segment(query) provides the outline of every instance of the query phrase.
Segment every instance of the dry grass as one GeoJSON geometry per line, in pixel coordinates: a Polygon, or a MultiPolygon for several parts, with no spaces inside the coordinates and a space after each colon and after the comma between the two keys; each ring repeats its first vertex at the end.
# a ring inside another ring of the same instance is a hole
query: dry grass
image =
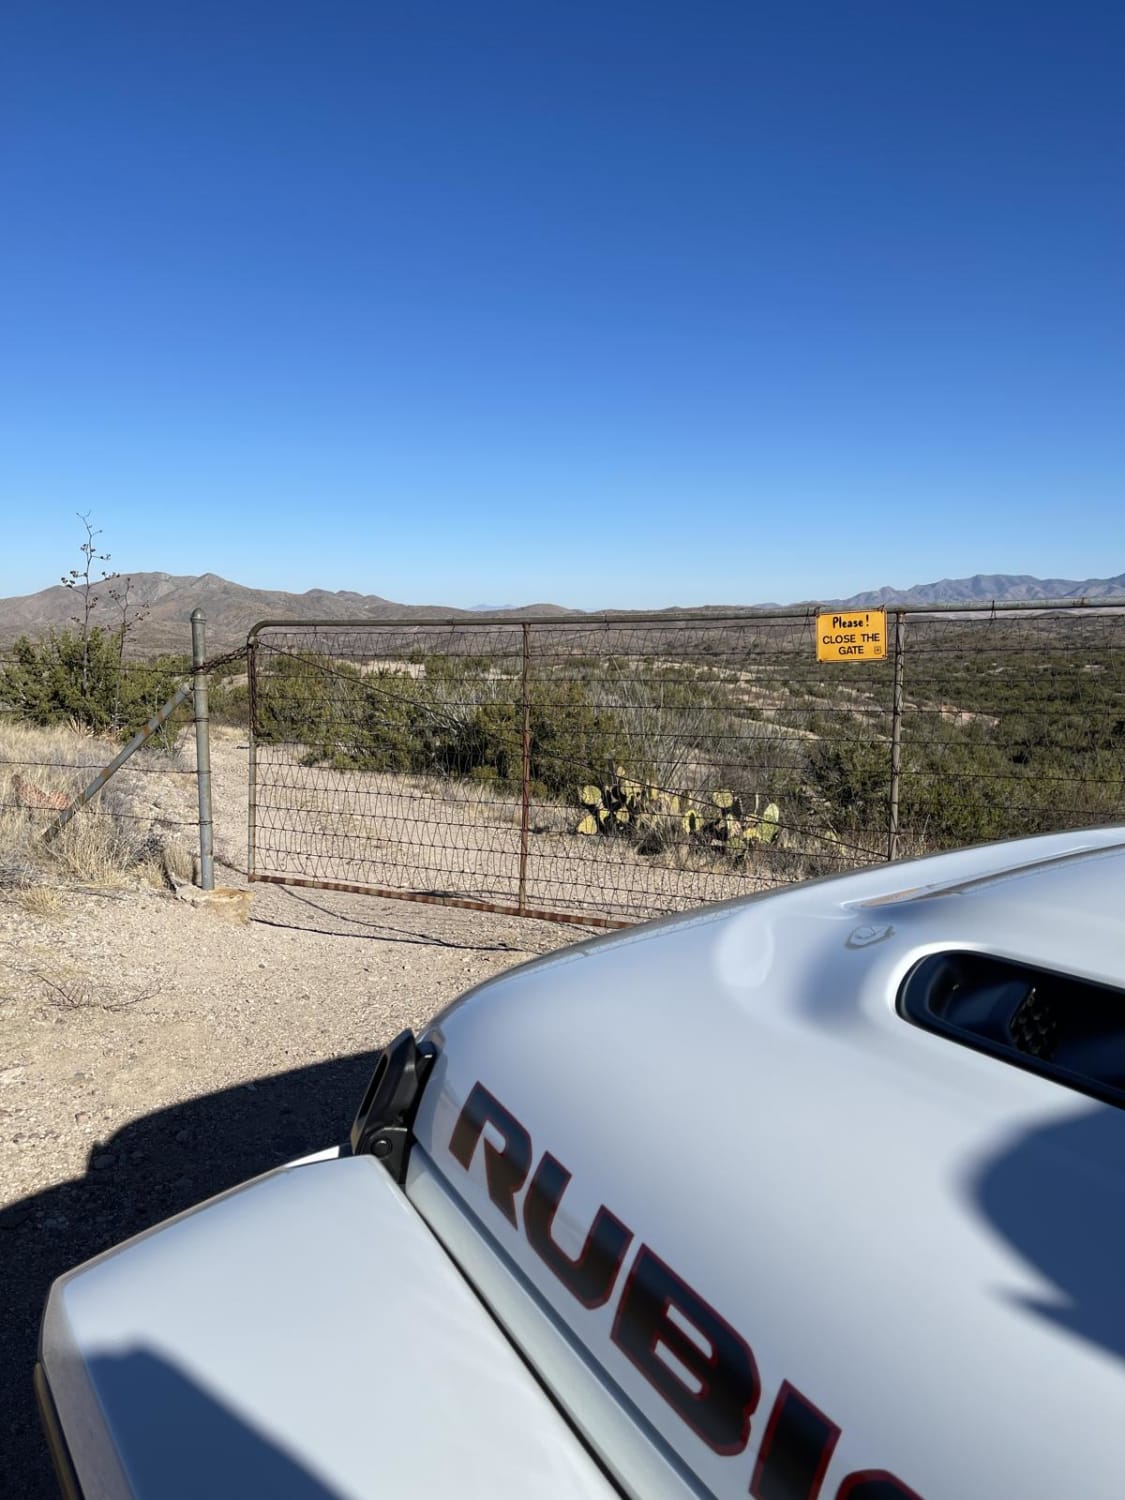
{"type": "Polygon", "coordinates": [[[166,845],[163,852],[163,866],[171,877],[182,881],[190,881],[193,877],[194,861],[192,852],[182,844],[171,842],[166,845]]]}
{"type": "Polygon", "coordinates": [[[46,971],[33,972],[32,977],[40,984],[40,998],[51,1008],[64,1011],[73,1011],[94,1009],[109,1012],[122,1012],[144,1004],[156,996],[156,988],[149,986],[131,986],[115,992],[106,991],[85,974],[72,970],[65,972],[55,969],[46,971]]]}
{"type": "Polygon", "coordinates": [[[62,897],[56,886],[37,884],[20,891],[17,896],[18,904],[30,915],[47,918],[58,916],[63,907],[62,897]]]}
{"type": "Polygon", "coordinates": [[[68,1012],[91,1010],[122,1012],[144,1005],[156,997],[158,990],[151,984],[125,984],[110,988],[90,974],[84,966],[59,961],[52,956],[37,960],[33,957],[31,962],[12,967],[21,981],[23,994],[32,994],[51,1009],[68,1012]]]}
{"type": "Polygon", "coordinates": [[[39,915],[49,915],[53,905],[46,880],[61,877],[101,888],[129,885],[144,877],[144,866],[170,856],[166,848],[155,849],[150,827],[133,806],[123,778],[114,781],[72,819],[49,845],[42,836],[56,814],[50,807],[27,807],[27,800],[50,801],[57,793],[73,799],[117,751],[117,744],[73,725],[38,728],[0,719],[0,887],[18,892],[23,908],[39,915]]]}

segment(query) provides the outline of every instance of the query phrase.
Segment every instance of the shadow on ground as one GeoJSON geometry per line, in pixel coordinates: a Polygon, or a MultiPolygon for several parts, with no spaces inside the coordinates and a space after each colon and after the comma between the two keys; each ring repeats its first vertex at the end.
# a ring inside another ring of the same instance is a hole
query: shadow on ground
{"type": "Polygon", "coordinates": [[[135,1120],[91,1149],[85,1174],[0,1210],[0,1273],[3,1296],[0,1335],[4,1401],[0,1418],[0,1470],[3,1492],[27,1500],[57,1500],[57,1491],[35,1409],[32,1382],[40,1316],[50,1284],[58,1275],[107,1248],[203,1200],[297,1156],[344,1140],[378,1054],[372,1051],[292,1071],[191,1100],[135,1120]]]}
{"type": "MultiPolygon", "coordinates": [[[[337,906],[330,906],[290,887],[272,886],[270,890],[286,900],[281,909],[287,905],[308,909],[330,919],[331,926],[316,926],[300,919],[302,913],[294,912],[294,920],[288,922],[279,916],[264,916],[257,912],[251,918],[253,924],[321,935],[443,949],[475,953],[488,952],[510,953],[530,958],[542,951],[540,947],[526,947],[515,941],[499,940],[485,944],[471,937],[466,941],[438,935],[433,930],[432,908],[421,907],[427,919],[424,927],[394,925],[386,921],[373,921],[352,911],[339,909],[339,902],[348,897],[357,898],[354,892],[336,892],[337,906]]],[[[455,921],[469,914],[448,907],[455,921]]],[[[551,947],[558,943],[557,931],[551,931],[551,947]]],[[[597,936],[597,929],[589,929],[589,936],[597,936]]]]}

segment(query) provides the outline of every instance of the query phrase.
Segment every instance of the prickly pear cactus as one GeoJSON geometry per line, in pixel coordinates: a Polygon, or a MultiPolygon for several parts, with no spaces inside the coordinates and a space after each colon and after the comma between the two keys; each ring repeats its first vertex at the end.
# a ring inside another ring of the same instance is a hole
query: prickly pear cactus
{"type": "Polygon", "coordinates": [[[780,831],[780,810],[777,802],[763,802],[757,794],[751,811],[730,788],[718,788],[708,792],[673,791],[629,776],[623,766],[615,766],[604,785],[586,783],[577,789],[577,801],[583,810],[574,830],[582,836],[628,836],[641,852],[657,854],[671,845],[703,845],[737,862],[745,858],[755,845],[772,843],[780,831]]]}

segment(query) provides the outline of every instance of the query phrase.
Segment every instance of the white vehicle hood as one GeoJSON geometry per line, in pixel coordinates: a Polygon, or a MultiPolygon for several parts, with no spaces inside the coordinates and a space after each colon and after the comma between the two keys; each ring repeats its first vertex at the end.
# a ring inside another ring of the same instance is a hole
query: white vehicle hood
{"type": "Polygon", "coordinates": [[[933,1500],[1114,1498],[1125,1461],[1125,1285],[1118,1268],[1125,1223],[1125,1111],[912,1026],[894,1008],[901,979],[926,954],[949,947],[1019,957],[1107,983],[1123,971],[1125,859],[1120,828],[981,849],[793,889],[579,946],[497,978],[450,1008],[430,1032],[439,1053],[418,1114],[408,1191],[630,1493],[746,1495],[784,1393],[796,1389],[826,1434],[822,1498],[883,1493],[849,1477],[890,1472],[906,1494],[933,1500]],[[694,1304],[718,1313],[752,1350],[758,1389],[747,1384],[745,1433],[704,1431],[685,1392],[722,1377],[717,1350],[697,1320],[689,1337],[711,1355],[701,1361],[658,1314],[656,1324],[693,1366],[622,1336],[632,1277],[643,1254],[689,1285],[694,1304]],[[566,1263],[583,1264],[608,1213],[609,1243],[628,1243],[605,1286],[575,1292],[566,1263]],[[540,1182],[555,1183],[550,1255],[544,1256],[540,1182]],[[627,1444],[616,1416],[624,1411],[648,1445],[627,1444]],[[465,1128],[476,1100],[486,1112],[482,1132],[465,1128]]]}
{"type": "Polygon", "coordinates": [[[65,1414],[70,1455],[87,1500],[249,1500],[371,1500],[375,1497],[451,1496],[519,1500],[532,1496],[605,1500],[615,1493],[401,1192],[371,1156],[318,1162],[277,1171],[114,1250],[58,1281],[52,1291],[43,1326],[42,1360],[56,1404],[65,1414]]]}

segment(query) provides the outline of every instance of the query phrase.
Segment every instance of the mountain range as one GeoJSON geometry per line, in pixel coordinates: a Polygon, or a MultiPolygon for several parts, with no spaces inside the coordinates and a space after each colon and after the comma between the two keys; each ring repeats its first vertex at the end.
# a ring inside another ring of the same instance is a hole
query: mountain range
{"type": "MultiPolygon", "coordinates": [[[[376,595],[315,589],[299,594],[245,587],[210,573],[195,577],[149,572],[130,575],[129,614],[137,622],[130,632],[130,655],[164,651],[185,653],[190,649],[189,616],[200,605],[206,613],[208,655],[238,646],[253,623],[265,619],[312,621],[385,620],[394,617],[421,621],[452,617],[480,620],[482,607],[455,610],[441,605],[400,605],[376,595]]],[[[918,606],[1045,600],[1125,597],[1124,573],[1108,578],[1077,580],[1002,574],[978,574],[966,579],[945,579],[904,589],[885,587],[838,600],[817,601],[828,607],[867,608],[898,604],[918,606]]],[[[22,634],[36,638],[53,629],[66,629],[81,612],[81,597],[60,584],[30,595],[0,599],[0,649],[7,648],[22,634]]],[[[112,580],[93,587],[99,601],[90,622],[112,630],[120,627],[121,610],[108,595],[112,580]]],[[[581,617],[584,612],[544,603],[493,611],[505,618],[551,615],[581,617]]],[[[717,613],[720,606],[707,606],[707,613],[717,613]]],[[[672,618],[684,610],[668,610],[672,618]]],[[[121,580],[111,585],[120,592],[121,580]]]]}
{"type": "Polygon", "coordinates": [[[971,603],[979,605],[1006,602],[1042,600],[1056,602],[1068,600],[1122,597],[1125,593],[1125,573],[1110,578],[1077,580],[1055,578],[1043,579],[1028,575],[982,574],[957,580],[946,579],[901,590],[886,587],[856,595],[841,603],[853,608],[870,608],[898,604],[917,606],[921,605],[971,603]]]}

